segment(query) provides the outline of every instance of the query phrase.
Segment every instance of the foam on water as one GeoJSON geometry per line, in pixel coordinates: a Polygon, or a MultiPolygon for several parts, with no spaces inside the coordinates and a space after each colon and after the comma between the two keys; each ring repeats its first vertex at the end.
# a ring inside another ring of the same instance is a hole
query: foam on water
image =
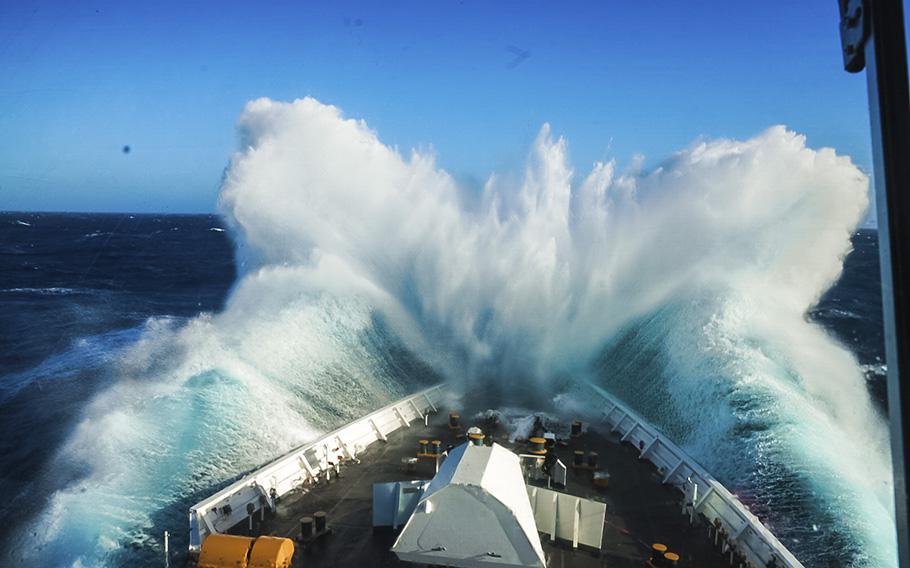
{"type": "Polygon", "coordinates": [[[177,534],[173,542],[184,545],[185,509],[218,484],[279,454],[337,424],[416,388],[414,376],[392,374],[400,369],[375,345],[394,346],[394,341],[370,337],[377,333],[373,309],[357,300],[299,293],[273,309],[261,302],[251,321],[237,304],[259,284],[253,275],[238,288],[232,307],[220,316],[201,316],[183,325],[172,319],[150,319],[140,339],[123,351],[112,365],[117,381],[85,408],[83,419],[50,465],[40,474],[48,478],[75,479],[52,494],[45,511],[22,532],[12,560],[29,563],[52,559],[55,565],[105,565],[119,561],[158,564],[163,530],[177,534]]]}
{"type": "Polygon", "coordinates": [[[363,122],[344,118],[338,109],[309,98],[289,103],[251,101],[240,119],[241,149],[232,157],[222,189],[221,206],[237,239],[242,275],[224,312],[177,327],[152,320],[141,341],[121,354],[116,384],[96,399],[58,457],[58,464],[82,464],[87,473],[53,495],[50,505],[29,530],[41,534],[29,557],[84,564],[103,563],[108,550],[157,538],[161,510],[175,510],[174,523],[183,522],[177,504],[362,410],[413,388],[382,355],[397,341],[451,381],[463,386],[492,381],[502,389],[557,394],[574,380],[592,380],[619,394],[733,486],[765,502],[784,530],[796,530],[785,516],[812,494],[831,515],[832,530],[849,540],[846,562],[876,566],[894,563],[887,441],[882,419],[871,405],[855,358],[805,318],[806,312],[838,277],[851,237],[867,206],[868,179],[848,160],[829,149],[807,149],[804,137],[777,125],[749,140],[697,141],[650,172],[600,162],[579,180],[568,165],[566,142],[542,127],[522,176],[491,176],[478,196],[464,190],[425,153],[403,154],[385,145],[363,122]]]}
{"type": "Polygon", "coordinates": [[[64,287],[46,287],[44,288],[16,288],[0,289],[0,293],[19,294],[60,295],[66,295],[90,292],[87,290],[82,290],[64,287]]]}

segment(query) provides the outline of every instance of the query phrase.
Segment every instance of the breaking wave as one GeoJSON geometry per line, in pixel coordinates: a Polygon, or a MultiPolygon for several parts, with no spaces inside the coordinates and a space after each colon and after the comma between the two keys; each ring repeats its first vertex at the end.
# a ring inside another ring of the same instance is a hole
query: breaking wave
{"type": "Polygon", "coordinates": [[[344,118],[338,109],[309,98],[285,104],[261,98],[248,104],[240,120],[241,146],[226,171],[220,203],[237,243],[241,275],[224,312],[183,323],[155,319],[109,370],[117,380],[90,405],[53,466],[78,471],[74,481],[54,492],[44,511],[30,526],[25,556],[83,565],[101,564],[130,544],[143,554],[157,553],[161,531],[182,529],[187,505],[220,483],[323,430],[441,376],[465,388],[491,383],[495,392],[541,392],[550,400],[576,381],[594,381],[619,395],[672,436],[762,515],[807,564],[828,565],[833,544],[843,564],[880,566],[894,563],[889,460],[884,422],[873,407],[855,357],[806,319],[806,312],[839,276],[852,234],[867,207],[868,180],[846,157],[806,147],[804,137],[777,125],[748,140],[699,140],[650,171],[599,162],[581,179],[569,167],[566,141],[542,127],[522,175],[492,175],[479,192],[465,191],[427,155],[388,148],[364,122],[344,118]]]}

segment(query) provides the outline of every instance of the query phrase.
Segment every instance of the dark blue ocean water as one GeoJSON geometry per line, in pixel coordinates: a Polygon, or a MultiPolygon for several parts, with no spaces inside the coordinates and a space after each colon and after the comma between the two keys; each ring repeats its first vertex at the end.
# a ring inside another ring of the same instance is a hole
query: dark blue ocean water
{"type": "Polygon", "coordinates": [[[879,253],[877,243],[877,231],[864,229],[852,236],[853,250],[845,260],[843,272],[839,280],[820,300],[816,307],[809,312],[809,317],[823,326],[843,344],[855,353],[864,370],[871,395],[883,412],[887,412],[883,328],[881,298],[879,253]]]}
{"type": "MultiPolygon", "coordinates": [[[[37,513],[54,487],[36,487],[38,475],[77,421],[84,405],[113,379],[102,370],[112,351],[139,338],[136,328],[151,316],[190,317],[200,312],[220,310],[235,276],[232,245],[218,216],[190,216],[17,213],[0,213],[0,450],[0,515],[14,511],[17,518],[37,513]]],[[[0,542],[11,527],[0,524],[0,542]]]]}
{"type": "MultiPolygon", "coordinates": [[[[0,213],[0,482],[0,515],[24,520],[42,510],[55,487],[38,479],[50,479],[61,487],[69,476],[79,476],[79,471],[60,471],[61,478],[36,474],[52,466],[52,458],[80,418],[82,410],[95,394],[113,382],[105,364],[119,348],[137,341],[142,323],[151,317],[189,318],[201,312],[220,311],[236,275],[232,244],[219,217],[200,216],[0,213]]],[[[842,278],[807,315],[854,352],[866,371],[868,388],[883,409],[885,398],[877,242],[875,231],[862,230],[853,237],[854,250],[846,259],[842,278]]],[[[0,525],[0,543],[12,527],[0,525]]]]}

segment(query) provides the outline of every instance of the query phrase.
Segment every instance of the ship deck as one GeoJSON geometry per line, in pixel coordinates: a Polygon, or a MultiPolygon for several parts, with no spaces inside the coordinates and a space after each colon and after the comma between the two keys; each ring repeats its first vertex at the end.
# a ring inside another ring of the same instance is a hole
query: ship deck
{"type": "MultiPolygon", "coordinates": [[[[571,548],[571,543],[553,542],[545,534],[540,538],[550,567],[642,567],[648,558],[651,543],[661,542],[681,557],[678,565],[707,568],[730,566],[709,541],[705,528],[697,522],[693,527],[681,513],[682,494],[675,488],[662,484],[660,475],[650,463],[638,459],[637,449],[621,442],[619,436],[593,425],[581,436],[555,448],[559,458],[569,468],[565,492],[606,503],[606,512],[602,548],[598,551],[571,548]],[[573,450],[598,451],[598,468],[611,474],[609,488],[602,489],[593,487],[591,471],[572,469],[573,450]]],[[[448,429],[447,411],[441,408],[439,413],[429,415],[428,425],[418,422],[389,434],[387,442],[376,442],[357,455],[360,464],[348,463],[342,466],[341,477],[293,491],[280,499],[275,512],[267,514],[264,520],[255,515],[252,534],[288,537],[298,541],[293,566],[324,567],[347,566],[405,566],[390,550],[399,531],[372,528],[372,485],[376,483],[432,478],[435,472],[435,461],[420,460],[416,474],[402,471],[402,458],[415,456],[419,439],[440,439],[444,447],[464,443],[463,432],[448,429]],[[301,517],[313,515],[316,511],[325,511],[329,533],[306,544],[299,542],[301,517]]],[[[510,442],[495,424],[485,423],[479,425],[499,443],[520,453],[526,448],[523,444],[510,442]]],[[[234,526],[230,533],[244,535],[251,534],[247,522],[234,526]]],[[[461,411],[463,428],[471,426],[468,412],[461,411]]]]}

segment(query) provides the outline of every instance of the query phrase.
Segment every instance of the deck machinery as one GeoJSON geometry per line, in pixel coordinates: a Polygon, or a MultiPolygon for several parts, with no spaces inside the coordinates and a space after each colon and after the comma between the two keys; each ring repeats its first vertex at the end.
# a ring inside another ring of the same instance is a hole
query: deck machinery
{"type": "Polygon", "coordinates": [[[219,564],[212,550],[222,547],[252,551],[258,540],[267,539],[259,548],[283,552],[267,566],[383,566],[416,565],[475,567],[512,567],[665,566],[797,568],[803,566],[741,502],[666,437],[606,392],[591,386],[590,395],[604,399],[603,414],[585,422],[536,420],[531,436],[516,439],[487,407],[449,395],[442,384],[400,400],[329,433],[260,468],[194,506],[190,511],[190,559],[207,568],[254,566],[252,555],[219,564]]]}

